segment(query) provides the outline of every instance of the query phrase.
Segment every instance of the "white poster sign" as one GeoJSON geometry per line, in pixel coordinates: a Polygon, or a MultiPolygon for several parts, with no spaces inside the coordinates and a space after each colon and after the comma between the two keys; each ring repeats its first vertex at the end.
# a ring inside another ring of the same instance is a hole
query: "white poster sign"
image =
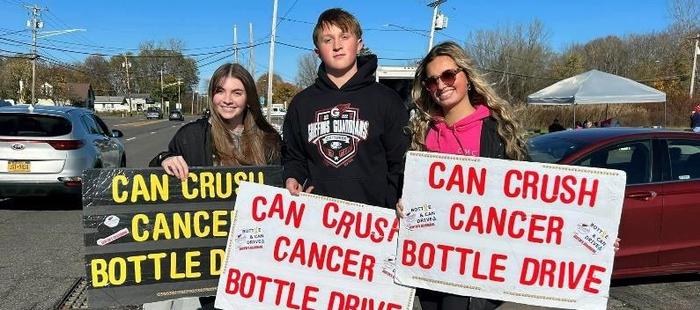
{"type": "Polygon", "coordinates": [[[410,152],[407,156],[403,195],[404,217],[401,221],[397,260],[396,283],[461,295],[503,300],[534,305],[564,308],[606,309],[614,256],[613,244],[617,236],[625,187],[625,172],[615,170],[416,152],[410,152]]]}
{"type": "Polygon", "coordinates": [[[215,307],[223,309],[357,309],[412,310],[414,289],[395,284],[393,280],[398,232],[398,222],[394,210],[370,206],[304,193],[299,196],[291,196],[286,189],[251,183],[242,183],[235,203],[236,217],[229,233],[225,261],[219,281],[215,307]]]}

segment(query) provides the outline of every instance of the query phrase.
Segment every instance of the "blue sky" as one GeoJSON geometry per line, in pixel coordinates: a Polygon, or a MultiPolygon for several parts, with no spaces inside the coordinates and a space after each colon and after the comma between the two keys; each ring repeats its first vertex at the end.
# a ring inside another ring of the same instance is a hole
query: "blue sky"
{"type": "MultiPolygon", "coordinates": [[[[239,46],[245,46],[249,40],[248,24],[253,23],[254,42],[270,41],[273,0],[223,1],[125,1],[39,0],[32,2],[21,0],[0,0],[0,37],[18,41],[31,42],[30,32],[26,31],[8,35],[4,33],[26,29],[28,11],[23,5],[37,4],[49,10],[41,14],[45,25],[44,31],[82,28],[88,31],[51,37],[38,44],[61,49],[85,53],[96,52],[110,55],[137,49],[140,42],[179,39],[185,43],[185,54],[201,54],[193,57],[200,61],[200,81],[206,79],[222,63],[233,60],[232,52],[215,54],[233,44],[233,25],[237,25],[239,46]]],[[[536,18],[542,21],[549,34],[549,45],[558,52],[572,43],[585,42],[599,37],[661,31],[671,23],[667,8],[667,0],[587,0],[573,1],[551,0],[449,0],[439,8],[449,19],[448,27],[436,33],[435,41],[454,40],[464,42],[470,31],[494,29],[500,26],[527,24],[536,18]]],[[[341,7],[356,15],[362,24],[365,44],[380,57],[380,65],[403,65],[413,58],[420,58],[427,50],[429,29],[432,11],[425,0],[356,0],[352,1],[330,0],[279,0],[277,41],[284,44],[276,45],[274,70],[287,81],[294,82],[297,70],[297,59],[312,48],[311,32],[318,15],[327,8],[341,7]]],[[[254,49],[256,77],[268,70],[269,44],[262,44],[254,49]]],[[[45,50],[51,57],[67,62],[81,61],[86,55],[80,53],[45,50]]],[[[27,45],[0,39],[0,50],[26,52],[30,49],[27,45]]],[[[247,52],[243,52],[243,62],[247,63],[247,52]]]]}

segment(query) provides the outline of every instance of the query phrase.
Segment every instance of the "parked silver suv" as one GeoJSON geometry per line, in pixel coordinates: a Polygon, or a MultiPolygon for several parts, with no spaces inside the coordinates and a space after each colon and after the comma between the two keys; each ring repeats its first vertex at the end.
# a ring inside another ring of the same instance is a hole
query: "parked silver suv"
{"type": "Polygon", "coordinates": [[[81,191],[81,176],[84,169],[126,167],[126,157],[123,144],[116,138],[124,136],[120,130],[109,130],[105,123],[90,110],[74,107],[36,106],[22,105],[20,106],[0,107],[0,197],[33,196],[44,196],[52,194],[72,194],[79,195],[81,191]]]}

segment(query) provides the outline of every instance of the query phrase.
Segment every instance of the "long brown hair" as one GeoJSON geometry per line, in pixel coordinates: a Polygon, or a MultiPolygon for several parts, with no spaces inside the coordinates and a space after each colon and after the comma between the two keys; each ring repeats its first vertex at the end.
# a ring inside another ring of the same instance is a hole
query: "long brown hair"
{"type": "Polygon", "coordinates": [[[422,82],[426,77],[427,64],[439,56],[449,56],[454,60],[458,67],[463,68],[472,87],[468,92],[469,99],[472,105],[484,104],[488,107],[497,123],[497,133],[505,143],[505,150],[508,158],[522,160],[527,158],[524,131],[521,126],[515,119],[508,102],[498,96],[490,85],[475,68],[472,61],[458,44],[448,41],[434,46],[426,56],[422,59],[417,68],[415,77],[413,81],[412,96],[417,108],[416,114],[411,119],[409,127],[413,134],[410,149],[415,150],[426,150],[425,140],[429,125],[433,119],[441,110],[440,106],[434,102],[429,92],[423,87],[422,82]]]}
{"type": "Polygon", "coordinates": [[[213,74],[210,80],[208,89],[209,105],[211,112],[210,121],[212,126],[211,133],[213,144],[213,153],[219,163],[227,166],[250,165],[265,165],[278,161],[280,157],[281,139],[279,135],[263,116],[258,98],[258,93],[253,78],[247,70],[238,64],[227,63],[219,67],[213,74]],[[234,146],[234,142],[221,116],[217,113],[212,99],[217,88],[223,83],[226,78],[234,78],[240,80],[244,87],[246,94],[246,108],[244,112],[243,123],[244,127],[240,143],[240,152],[234,146]]]}

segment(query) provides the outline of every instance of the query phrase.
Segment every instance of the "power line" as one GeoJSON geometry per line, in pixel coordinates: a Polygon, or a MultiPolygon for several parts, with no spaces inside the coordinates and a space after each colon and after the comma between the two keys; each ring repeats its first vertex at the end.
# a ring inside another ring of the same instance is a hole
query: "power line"
{"type": "Polygon", "coordinates": [[[298,20],[290,18],[282,17],[278,18],[283,21],[287,21],[297,23],[307,24],[314,25],[315,23],[310,22],[306,21],[298,20]]]}
{"type": "MultiPolygon", "coordinates": [[[[11,58],[16,58],[31,59],[31,57],[29,56],[6,56],[4,55],[0,57],[11,58]]],[[[0,48],[0,52],[12,53],[18,55],[22,55],[23,53],[1,49],[0,48]]]]}
{"type": "Polygon", "coordinates": [[[22,7],[23,9],[25,5],[29,5],[28,4],[20,1],[15,1],[5,0],[1,0],[4,2],[12,5],[16,5],[22,7]]]}
{"type": "MultiPolygon", "coordinates": [[[[64,52],[71,53],[86,55],[96,55],[106,57],[117,56],[122,55],[121,53],[113,54],[98,53],[91,51],[79,51],[75,50],[36,44],[36,46],[42,48],[64,52]]],[[[200,53],[189,54],[171,55],[135,55],[131,57],[166,58],[183,56],[184,57],[193,57],[210,55],[214,54],[218,54],[222,52],[230,51],[231,47],[226,49],[212,52],[200,53]]],[[[31,43],[0,37],[0,40],[25,45],[32,46],[31,43]]],[[[249,47],[244,47],[240,49],[245,49],[249,47]]],[[[162,51],[172,51],[163,49],[162,51]]]]}
{"type": "MultiPolygon", "coordinates": [[[[51,12],[49,9],[46,10],[48,14],[46,16],[50,19],[57,22],[58,24],[62,24],[64,26],[69,29],[74,28],[76,28],[70,26],[62,20],[56,15],[51,12]]],[[[81,33],[77,33],[77,37],[81,39],[85,42],[89,44],[95,44],[95,42],[93,42],[87,37],[81,33]]]]}
{"type": "Polygon", "coordinates": [[[275,42],[281,45],[297,49],[308,51],[313,51],[314,49],[303,47],[296,45],[291,44],[282,42],[280,41],[275,42]]]}
{"type": "MultiPolygon", "coordinates": [[[[135,48],[117,47],[97,45],[63,41],[59,40],[51,39],[43,39],[50,41],[64,44],[80,46],[91,47],[104,50],[125,51],[139,51],[141,48],[135,48]]],[[[217,49],[226,48],[230,46],[230,44],[226,44],[224,45],[220,45],[200,47],[188,48],[182,48],[181,51],[198,50],[217,49]]]]}
{"type": "Polygon", "coordinates": [[[29,30],[27,29],[23,29],[21,30],[11,31],[3,33],[0,33],[0,36],[4,36],[18,34],[16,33],[25,32],[29,30]]]}

